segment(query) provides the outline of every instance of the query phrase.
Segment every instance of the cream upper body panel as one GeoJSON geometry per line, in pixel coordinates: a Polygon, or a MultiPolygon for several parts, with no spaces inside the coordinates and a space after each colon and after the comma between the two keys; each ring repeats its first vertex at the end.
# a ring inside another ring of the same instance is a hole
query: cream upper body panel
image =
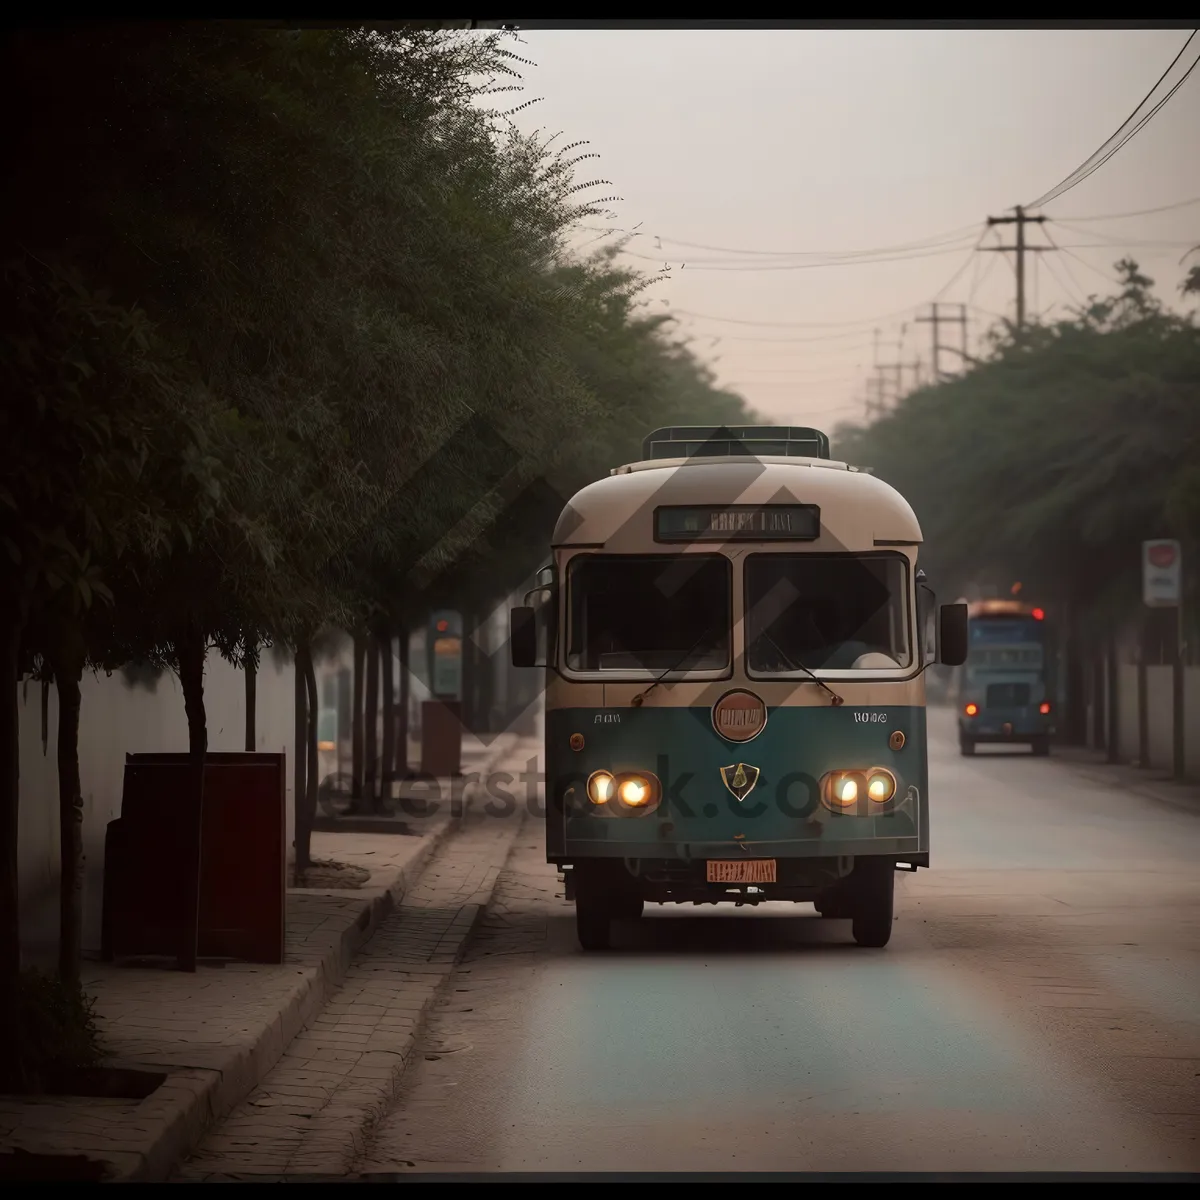
{"type": "MultiPolygon", "coordinates": [[[[654,460],[624,467],[578,491],[560,517],[552,537],[555,550],[585,548],[613,553],[651,553],[665,549],[654,537],[654,510],[660,506],[815,505],[820,508],[820,536],[814,541],[769,544],[776,548],[810,552],[869,551],[885,547],[915,550],[921,541],[920,526],[909,503],[884,481],[835,461],[789,457],[753,459],[735,457],[698,460],[654,460]]],[[[712,552],[717,543],[673,544],[673,552],[712,552]]]]}

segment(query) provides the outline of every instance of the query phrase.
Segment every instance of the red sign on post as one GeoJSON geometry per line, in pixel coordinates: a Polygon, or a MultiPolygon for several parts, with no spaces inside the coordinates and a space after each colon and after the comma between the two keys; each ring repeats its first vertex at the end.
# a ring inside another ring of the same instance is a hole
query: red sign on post
{"type": "Polygon", "coordinates": [[[1180,545],[1177,540],[1160,539],[1143,542],[1143,602],[1150,607],[1178,607],[1182,601],[1182,578],[1180,545]]]}

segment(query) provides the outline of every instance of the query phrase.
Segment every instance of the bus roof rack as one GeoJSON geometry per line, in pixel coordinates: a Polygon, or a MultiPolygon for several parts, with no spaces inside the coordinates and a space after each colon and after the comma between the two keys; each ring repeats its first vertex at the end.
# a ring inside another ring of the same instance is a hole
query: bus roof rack
{"type": "Polygon", "coordinates": [[[776,426],[693,426],[656,428],[643,442],[643,460],[718,456],[787,456],[830,459],[830,443],[826,434],[813,428],[776,426]]]}

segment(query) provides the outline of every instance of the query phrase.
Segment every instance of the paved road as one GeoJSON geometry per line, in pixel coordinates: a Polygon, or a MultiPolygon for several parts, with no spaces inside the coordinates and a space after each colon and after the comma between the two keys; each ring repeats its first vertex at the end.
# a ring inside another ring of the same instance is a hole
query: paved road
{"type": "Polygon", "coordinates": [[[360,1172],[498,1170],[1200,1171],[1200,816],[1089,782],[1068,764],[1002,751],[959,758],[946,713],[938,713],[931,732],[934,870],[898,877],[898,921],[891,945],[881,952],[854,947],[846,923],[822,921],[806,905],[740,909],[651,907],[606,956],[584,956],[575,942],[573,917],[543,856],[537,824],[527,823],[495,896],[393,1105],[369,1139],[356,1167],[360,1172]]]}

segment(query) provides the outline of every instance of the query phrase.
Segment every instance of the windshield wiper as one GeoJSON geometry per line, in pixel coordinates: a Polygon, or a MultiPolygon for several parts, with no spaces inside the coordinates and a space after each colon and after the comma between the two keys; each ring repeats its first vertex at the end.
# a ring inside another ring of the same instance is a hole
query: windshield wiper
{"type": "Polygon", "coordinates": [[[641,706],[646,695],[664,681],[667,676],[679,670],[704,642],[708,640],[716,630],[716,623],[712,623],[702,634],[683,656],[676,661],[647,687],[632,698],[631,705],[635,707],[641,706]]]}
{"type": "Polygon", "coordinates": [[[844,704],[844,699],[830,688],[805,665],[795,663],[765,631],[759,636],[767,641],[779,656],[782,661],[792,670],[803,671],[815,683],[831,697],[831,706],[839,706],[844,704]]]}

